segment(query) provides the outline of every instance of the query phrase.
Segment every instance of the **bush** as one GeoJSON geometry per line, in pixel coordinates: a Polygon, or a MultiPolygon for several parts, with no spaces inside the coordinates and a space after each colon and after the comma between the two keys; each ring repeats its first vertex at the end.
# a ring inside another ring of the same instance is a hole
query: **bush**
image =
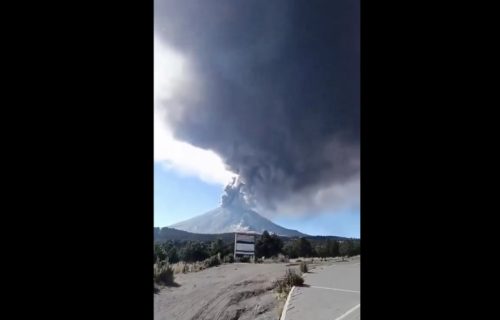
{"type": "Polygon", "coordinates": [[[288,263],[289,261],[288,257],[280,253],[277,255],[273,256],[269,258],[262,257],[261,261],[268,263],[288,263]]]}
{"type": "Polygon", "coordinates": [[[248,256],[243,256],[239,258],[239,262],[250,262],[250,257],[248,256]]]}
{"type": "Polygon", "coordinates": [[[283,241],[275,234],[271,235],[266,231],[264,231],[261,237],[256,241],[255,246],[255,254],[258,258],[263,256],[267,258],[275,256],[282,251],[283,245],[283,241]]]}
{"type": "Polygon", "coordinates": [[[220,256],[219,254],[217,255],[212,256],[204,261],[204,264],[206,268],[216,266],[221,264],[220,260],[220,256]]]}
{"type": "Polygon", "coordinates": [[[206,265],[205,262],[196,262],[188,264],[189,267],[188,272],[197,272],[206,269],[206,265]]]}
{"type": "Polygon", "coordinates": [[[299,286],[303,284],[304,280],[301,275],[297,274],[296,272],[291,269],[287,269],[285,276],[281,279],[278,279],[274,284],[276,289],[278,293],[282,293],[286,294],[290,291],[293,286],[299,286]]]}
{"type": "Polygon", "coordinates": [[[341,243],[340,242],[339,251],[340,255],[342,258],[343,261],[346,256],[351,256],[352,252],[353,245],[352,241],[348,240],[346,240],[341,243]]]}
{"type": "Polygon", "coordinates": [[[302,237],[301,238],[293,240],[287,243],[283,248],[284,253],[290,257],[290,258],[307,257],[311,257],[315,255],[315,253],[311,244],[306,238],[302,237]]]}
{"type": "Polygon", "coordinates": [[[161,285],[171,285],[174,283],[174,279],[173,270],[167,262],[166,264],[164,264],[154,265],[154,282],[161,285]]]}
{"type": "Polygon", "coordinates": [[[278,261],[281,262],[287,263],[289,262],[289,258],[288,257],[281,254],[279,254],[278,257],[278,261]]]}
{"type": "Polygon", "coordinates": [[[289,261],[289,259],[287,257],[280,253],[275,259],[276,262],[283,262],[281,263],[285,262],[288,263],[289,261]]]}
{"type": "Polygon", "coordinates": [[[204,243],[191,241],[186,243],[186,244],[179,252],[179,256],[180,260],[187,262],[191,262],[202,261],[210,257],[207,246],[204,243]]]}
{"type": "Polygon", "coordinates": [[[301,262],[300,265],[300,271],[303,273],[307,273],[308,271],[307,263],[305,262],[301,262]]]}
{"type": "Polygon", "coordinates": [[[223,242],[219,237],[218,239],[217,239],[211,243],[209,252],[211,256],[219,254],[220,254],[223,258],[226,252],[225,246],[223,242]]]}
{"type": "Polygon", "coordinates": [[[230,255],[226,255],[223,260],[225,264],[226,263],[232,263],[234,262],[234,258],[233,254],[228,254],[230,255]]]}

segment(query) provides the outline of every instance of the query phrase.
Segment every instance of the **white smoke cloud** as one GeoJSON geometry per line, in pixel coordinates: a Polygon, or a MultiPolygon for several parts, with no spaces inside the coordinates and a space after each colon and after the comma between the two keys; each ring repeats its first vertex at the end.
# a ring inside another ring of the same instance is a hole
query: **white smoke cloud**
{"type": "Polygon", "coordinates": [[[174,170],[182,174],[190,176],[194,176],[208,183],[225,185],[236,175],[225,168],[225,165],[219,156],[210,150],[205,150],[175,139],[164,122],[160,118],[159,112],[155,112],[154,118],[154,161],[163,165],[166,170],[174,170]]]}
{"type": "Polygon", "coordinates": [[[187,59],[164,44],[155,37],[154,79],[154,161],[162,164],[165,169],[173,170],[186,175],[195,176],[208,183],[226,185],[236,175],[227,169],[219,156],[212,151],[196,147],[188,143],[176,140],[168,124],[166,115],[174,109],[183,107],[176,102],[189,91],[190,98],[196,98],[196,81],[187,59]]]}

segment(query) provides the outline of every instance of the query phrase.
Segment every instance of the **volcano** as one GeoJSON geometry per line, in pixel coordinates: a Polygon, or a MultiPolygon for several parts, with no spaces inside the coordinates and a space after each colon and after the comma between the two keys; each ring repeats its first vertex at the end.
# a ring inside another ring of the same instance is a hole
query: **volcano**
{"type": "Polygon", "coordinates": [[[185,221],[175,224],[169,227],[194,233],[217,233],[240,232],[253,232],[261,234],[264,230],[282,236],[307,236],[298,231],[285,228],[278,225],[254,211],[250,209],[231,207],[222,207],[222,206],[185,221]]]}
{"type": "Polygon", "coordinates": [[[218,233],[241,232],[252,232],[260,234],[266,230],[270,233],[274,233],[281,236],[287,236],[291,237],[302,236],[308,236],[298,231],[285,228],[278,225],[254,211],[249,204],[249,198],[245,190],[244,184],[239,181],[235,180],[225,188],[225,193],[222,197],[222,204],[217,208],[195,217],[170,226],[168,227],[189,232],[209,234],[218,233]]]}

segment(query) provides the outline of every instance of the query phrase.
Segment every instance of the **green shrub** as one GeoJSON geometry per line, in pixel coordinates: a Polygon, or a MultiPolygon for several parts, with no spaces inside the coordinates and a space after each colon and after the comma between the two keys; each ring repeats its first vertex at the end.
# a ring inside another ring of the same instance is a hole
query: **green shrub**
{"type": "Polygon", "coordinates": [[[268,231],[264,231],[261,237],[256,241],[255,246],[255,257],[261,257],[263,256],[267,258],[275,256],[282,251],[283,245],[283,241],[276,234],[270,235],[268,231]]]}
{"type": "Polygon", "coordinates": [[[202,261],[210,257],[209,250],[206,244],[200,242],[194,241],[188,241],[180,250],[178,256],[181,261],[190,262],[202,261]]]}
{"type": "Polygon", "coordinates": [[[308,271],[307,263],[305,262],[301,262],[300,265],[300,271],[303,273],[307,273],[308,271]]]}

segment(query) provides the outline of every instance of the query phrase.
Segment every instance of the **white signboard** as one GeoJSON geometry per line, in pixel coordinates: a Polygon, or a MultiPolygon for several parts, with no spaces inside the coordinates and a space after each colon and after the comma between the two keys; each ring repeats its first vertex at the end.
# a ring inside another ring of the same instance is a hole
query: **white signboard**
{"type": "Polygon", "coordinates": [[[254,252],[254,244],[244,243],[237,243],[237,251],[254,252]]]}
{"type": "Polygon", "coordinates": [[[236,237],[236,241],[239,242],[248,242],[253,243],[255,242],[255,238],[254,235],[250,234],[240,234],[236,233],[235,235],[236,237]]]}
{"type": "Polygon", "coordinates": [[[244,234],[235,233],[235,256],[238,255],[254,255],[255,251],[255,237],[254,235],[244,234]]]}

